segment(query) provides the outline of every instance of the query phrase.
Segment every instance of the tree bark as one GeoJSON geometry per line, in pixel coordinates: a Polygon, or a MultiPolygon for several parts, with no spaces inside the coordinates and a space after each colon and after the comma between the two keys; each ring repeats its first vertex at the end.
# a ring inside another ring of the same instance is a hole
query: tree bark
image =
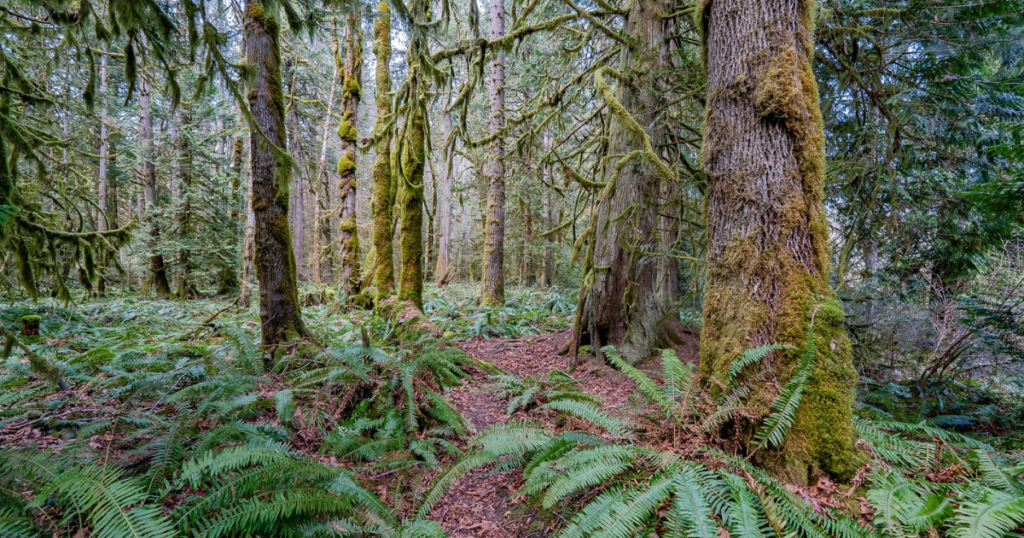
{"type": "MultiPolygon", "coordinates": [[[[843,307],[828,287],[829,261],[828,231],[823,202],[825,169],[824,138],[817,86],[812,70],[814,5],[806,0],[711,0],[698,15],[702,25],[708,77],[708,99],[701,162],[708,179],[706,213],[708,250],[699,368],[713,389],[726,379],[731,364],[746,349],[768,343],[788,344],[794,348],[768,358],[771,374],[762,380],[750,379],[752,403],[767,406],[793,374],[805,350],[810,325],[817,347],[813,369],[792,427],[779,449],[759,452],[756,459],[779,475],[806,484],[824,472],[838,479],[850,479],[865,460],[855,448],[856,434],[850,417],[857,375],[852,365],[850,343],[845,332],[843,307]]],[[[744,446],[750,447],[757,425],[743,422],[735,425],[744,446]]]]}
{"type": "MultiPolygon", "coordinates": [[[[117,227],[116,216],[112,219],[108,207],[108,200],[110,193],[108,186],[108,161],[109,145],[107,99],[108,84],[107,79],[107,71],[108,59],[106,50],[102,50],[99,76],[100,80],[100,106],[99,114],[100,126],[98,155],[99,153],[97,195],[99,214],[97,221],[97,230],[104,231],[117,227]]],[[[100,296],[104,296],[107,280],[107,263],[106,254],[104,254],[99,266],[97,291],[100,296]]]]}
{"type": "MultiPolygon", "coordinates": [[[[494,137],[490,142],[486,179],[488,188],[486,209],[483,278],[481,285],[481,304],[488,306],[499,306],[504,304],[504,247],[505,225],[505,186],[504,151],[502,131],[505,125],[504,114],[504,50],[500,48],[492,52],[493,56],[491,64],[488,85],[490,115],[489,120],[489,136],[494,137]]],[[[489,0],[489,36],[492,41],[504,37],[504,25],[505,11],[504,0],[489,0]]]]}
{"type": "Polygon", "coordinates": [[[625,49],[621,55],[621,74],[629,83],[618,80],[615,92],[599,73],[595,78],[613,116],[609,136],[608,154],[617,158],[606,166],[605,178],[606,186],[600,196],[593,232],[592,262],[585,280],[593,280],[584,298],[578,330],[580,343],[589,343],[598,360],[603,360],[601,346],[614,345],[624,360],[634,363],[650,356],[661,342],[659,325],[662,321],[677,318],[675,312],[666,308],[658,295],[657,269],[665,241],[658,233],[658,213],[662,204],[660,186],[665,181],[674,181],[674,174],[651,149],[664,143],[667,132],[662,115],[666,105],[664,92],[656,89],[657,74],[669,65],[666,39],[671,33],[671,22],[662,15],[672,12],[672,0],[634,0],[629,6],[625,22],[625,34],[636,37],[637,50],[625,49]]]}
{"type": "Polygon", "coordinates": [[[391,143],[393,128],[391,124],[394,120],[391,109],[391,87],[389,66],[391,58],[391,15],[388,0],[381,0],[373,27],[375,39],[373,50],[376,57],[376,81],[375,98],[377,113],[374,131],[375,141],[374,147],[375,159],[372,172],[374,183],[372,196],[374,268],[373,284],[376,289],[378,304],[394,293],[393,240],[393,212],[394,200],[391,164],[391,143]]]}
{"type": "MultiPolygon", "coordinates": [[[[451,199],[454,175],[445,151],[439,162],[439,173],[436,179],[437,213],[438,230],[437,253],[434,275],[436,285],[440,287],[448,284],[451,278],[450,274],[449,259],[451,243],[452,209],[452,203],[451,199]]],[[[442,135],[442,139],[446,145],[452,130],[452,120],[450,111],[446,107],[443,117],[444,129],[442,135]]],[[[451,162],[454,163],[454,156],[451,162]]]]}
{"type": "MultiPolygon", "coordinates": [[[[176,154],[173,169],[173,198],[176,206],[177,234],[184,244],[189,240],[191,221],[191,200],[190,195],[192,180],[192,154],[188,139],[183,130],[188,128],[191,121],[191,116],[188,111],[186,105],[182,104],[178,110],[178,123],[172,122],[174,147],[176,154]]],[[[178,269],[176,285],[176,294],[179,299],[186,299],[191,295],[195,295],[195,290],[190,281],[189,253],[187,247],[181,246],[176,253],[176,262],[178,269]]]]}
{"type": "MultiPolygon", "coordinates": [[[[318,160],[316,178],[310,183],[314,196],[315,209],[314,224],[314,236],[315,252],[314,257],[315,279],[318,284],[329,283],[333,277],[333,258],[331,218],[330,173],[326,170],[326,161],[333,107],[337,83],[341,76],[340,67],[336,65],[334,76],[332,77],[327,106],[327,113],[323,123],[322,134],[321,152],[318,160]]],[[[332,51],[336,57],[339,53],[336,28],[332,28],[332,51]]]]}
{"type": "MultiPolygon", "coordinates": [[[[555,258],[554,260],[555,251],[556,233],[550,233],[557,225],[556,203],[554,197],[553,188],[547,188],[543,200],[543,221],[549,232],[545,239],[544,254],[544,264],[541,276],[541,286],[548,287],[553,285],[554,280],[555,258]]],[[[545,185],[552,185],[551,172],[553,165],[549,163],[542,168],[545,179],[545,185]]],[[[551,136],[546,134],[544,138],[544,147],[546,152],[551,150],[552,142],[551,136]]]]}
{"type": "Polygon", "coordinates": [[[153,144],[152,115],[150,108],[151,88],[143,73],[139,81],[140,87],[139,113],[140,119],[138,136],[142,151],[142,159],[143,193],[146,218],[149,224],[149,235],[148,248],[150,252],[149,262],[150,280],[157,299],[165,299],[170,297],[171,291],[166,272],[164,257],[158,250],[159,246],[160,230],[153,213],[157,204],[156,181],[153,144]]]}
{"type": "MultiPolygon", "coordinates": [[[[421,57],[427,54],[427,44],[420,34],[414,32],[407,55],[409,77],[405,126],[401,135],[398,176],[400,180],[397,204],[401,211],[400,238],[400,267],[398,301],[413,303],[421,312],[423,307],[422,297],[423,279],[423,211],[424,187],[427,83],[424,65],[420,65],[421,57]]],[[[424,21],[429,19],[429,4],[427,0],[415,0],[410,8],[411,15],[424,21]]]]}
{"type": "Polygon", "coordinates": [[[351,295],[358,294],[360,290],[359,245],[358,230],[356,218],[356,179],[357,165],[356,161],[358,110],[361,93],[360,77],[362,60],[362,46],[361,17],[354,11],[348,22],[346,45],[346,56],[343,68],[340,56],[337,52],[334,59],[343,75],[341,106],[342,118],[338,129],[341,155],[338,162],[339,184],[339,224],[340,266],[339,285],[341,290],[351,295]]]}
{"type": "Polygon", "coordinates": [[[289,221],[292,237],[292,248],[296,262],[297,279],[304,280],[305,254],[304,248],[305,224],[304,214],[305,202],[304,198],[305,190],[302,160],[304,155],[297,107],[295,97],[296,92],[297,62],[289,62],[292,75],[289,91],[290,97],[286,113],[290,141],[289,148],[293,163],[294,183],[289,192],[290,196],[289,205],[289,221]]]}
{"type": "Polygon", "coordinates": [[[254,218],[255,269],[259,284],[262,345],[274,354],[285,345],[308,335],[301,316],[297,290],[295,257],[292,251],[288,215],[288,194],[292,164],[287,149],[283,95],[281,82],[280,31],[276,4],[269,1],[248,0],[243,18],[245,61],[256,73],[248,91],[248,105],[251,113],[250,130],[250,164],[252,187],[251,200],[254,218]]]}

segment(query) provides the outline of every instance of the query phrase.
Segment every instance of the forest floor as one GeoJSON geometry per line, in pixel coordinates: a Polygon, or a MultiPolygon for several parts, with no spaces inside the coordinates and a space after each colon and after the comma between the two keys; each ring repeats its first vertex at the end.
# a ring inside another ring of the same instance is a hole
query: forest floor
{"type": "MultiPolygon", "coordinates": [[[[443,500],[435,506],[431,518],[441,523],[452,538],[537,538],[547,536],[556,522],[550,515],[542,516],[522,497],[514,495],[522,484],[522,474],[519,469],[495,474],[490,466],[473,471],[455,483],[443,500]]],[[[621,372],[582,356],[574,369],[571,356],[559,354],[571,334],[569,328],[558,332],[514,338],[477,338],[459,343],[459,347],[475,358],[489,362],[520,378],[543,377],[549,372],[557,370],[568,373],[576,380],[580,391],[599,397],[610,414],[621,416],[636,415],[645,407],[635,395],[635,383],[621,372]]],[[[507,401],[500,397],[496,388],[488,382],[486,374],[476,375],[473,381],[448,393],[449,398],[458,410],[471,420],[478,431],[498,423],[538,419],[555,428],[556,413],[540,410],[518,411],[511,416],[506,413],[507,401]]],[[[679,356],[686,362],[697,362],[695,341],[685,349],[693,356],[679,356]]]]}

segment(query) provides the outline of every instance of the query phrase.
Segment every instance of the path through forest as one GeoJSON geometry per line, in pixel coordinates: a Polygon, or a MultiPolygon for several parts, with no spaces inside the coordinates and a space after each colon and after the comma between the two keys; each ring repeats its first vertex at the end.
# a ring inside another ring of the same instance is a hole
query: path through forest
{"type": "MultiPolygon", "coordinates": [[[[433,510],[431,518],[439,521],[451,538],[538,538],[548,536],[552,521],[542,521],[523,499],[514,495],[522,484],[521,471],[515,470],[493,475],[490,466],[474,471],[457,481],[433,510]]],[[[569,329],[551,334],[535,335],[514,339],[477,339],[461,343],[460,347],[472,356],[492,363],[521,378],[532,376],[542,377],[554,369],[568,372],[570,357],[557,355],[569,336],[569,329]]],[[[518,411],[511,417],[506,414],[507,400],[500,397],[496,388],[490,385],[486,374],[479,374],[474,381],[451,391],[447,397],[472,422],[478,431],[497,423],[535,419],[553,423],[556,414],[544,410],[518,411]]],[[[581,364],[570,375],[579,382],[579,390],[601,397],[606,410],[613,414],[624,413],[635,385],[627,376],[607,366],[600,366],[581,356],[581,364]]],[[[696,354],[696,344],[686,350],[696,354]]]]}

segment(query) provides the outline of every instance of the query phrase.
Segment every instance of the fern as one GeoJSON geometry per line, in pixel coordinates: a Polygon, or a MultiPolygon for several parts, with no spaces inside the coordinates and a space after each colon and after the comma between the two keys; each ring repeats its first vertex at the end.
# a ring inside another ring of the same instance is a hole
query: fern
{"type": "Polygon", "coordinates": [[[770,354],[775,351],[786,349],[792,349],[792,346],[775,344],[767,344],[746,350],[742,355],[731,363],[728,374],[727,387],[733,387],[739,375],[746,367],[759,362],[770,354]]]}
{"type": "Polygon", "coordinates": [[[495,461],[495,456],[489,452],[481,451],[469,454],[463,458],[449,469],[434,479],[420,503],[417,513],[418,518],[426,518],[429,514],[438,500],[443,496],[444,492],[460,478],[473,470],[495,461]]]}
{"type": "Polygon", "coordinates": [[[986,488],[977,488],[974,498],[962,501],[956,510],[954,518],[955,525],[951,531],[951,535],[956,538],[1003,538],[1010,535],[1012,531],[1024,523],[1024,496],[1019,494],[1013,495],[999,491],[986,488]]]}
{"type": "Polygon", "coordinates": [[[544,409],[549,409],[569,414],[595,425],[618,437],[628,437],[628,430],[631,426],[628,421],[614,417],[602,411],[593,403],[565,399],[552,401],[540,407],[544,409]]]}
{"type": "Polygon", "coordinates": [[[778,397],[773,402],[771,406],[772,413],[765,419],[761,427],[755,436],[755,443],[758,448],[773,447],[781,445],[788,431],[795,422],[795,417],[814,366],[817,348],[814,332],[813,323],[808,325],[806,349],[795,372],[778,397]]]}

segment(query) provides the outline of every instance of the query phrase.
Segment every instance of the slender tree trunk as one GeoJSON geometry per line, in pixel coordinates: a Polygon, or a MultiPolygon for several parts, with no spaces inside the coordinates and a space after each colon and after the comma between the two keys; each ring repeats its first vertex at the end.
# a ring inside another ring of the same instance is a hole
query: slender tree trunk
{"type": "MultiPolygon", "coordinates": [[[[99,213],[97,221],[97,230],[102,231],[110,229],[113,223],[108,208],[109,189],[108,184],[108,160],[109,146],[107,100],[108,85],[107,80],[107,50],[101,50],[100,76],[100,106],[99,114],[100,126],[98,155],[99,153],[97,195],[99,213]]],[[[106,253],[104,257],[99,266],[97,288],[98,295],[105,295],[107,268],[106,253]]]]}
{"type": "Polygon", "coordinates": [[[297,278],[301,280],[304,279],[305,256],[304,249],[304,211],[305,205],[304,196],[305,190],[304,179],[303,154],[302,143],[298,117],[298,108],[295,100],[296,88],[297,69],[296,65],[291,65],[292,77],[290,85],[290,98],[286,113],[290,141],[289,148],[294,164],[293,172],[294,176],[294,183],[289,192],[290,196],[289,206],[290,210],[289,217],[292,240],[292,249],[296,260],[297,278]]]}
{"type": "Polygon", "coordinates": [[[388,124],[394,120],[391,109],[391,88],[389,67],[391,56],[390,30],[391,26],[391,15],[388,0],[381,0],[373,27],[375,39],[373,50],[376,57],[376,96],[377,116],[374,130],[375,140],[374,148],[375,160],[372,171],[374,182],[372,197],[374,262],[375,266],[373,284],[376,288],[378,304],[394,293],[393,240],[393,221],[394,191],[392,183],[391,158],[391,141],[393,128],[388,124]]]}
{"type": "MultiPolygon", "coordinates": [[[[336,69],[331,81],[327,105],[327,113],[323,124],[321,149],[317,165],[316,178],[310,183],[314,196],[314,242],[315,246],[314,263],[315,279],[318,284],[330,282],[333,274],[333,263],[330,218],[331,214],[330,175],[326,168],[326,162],[327,152],[334,100],[338,80],[342,77],[341,68],[336,62],[336,69]]],[[[336,59],[340,53],[336,29],[332,28],[332,50],[336,59]]]]}
{"type": "MultiPolygon", "coordinates": [[[[190,194],[192,179],[192,158],[191,149],[183,129],[187,129],[191,121],[186,105],[181,105],[178,110],[178,121],[170,124],[175,154],[172,169],[172,198],[176,207],[177,237],[182,244],[189,241],[191,221],[191,205],[190,194]]],[[[175,285],[177,297],[183,300],[194,294],[194,289],[191,285],[190,280],[189,253],[187,247],[181,246],[176,253],[176,264],[178,268],[177,278],[175,285]]]]}
{"type": "Polygon", "coordinates": [[[338,164],[339,182],[339,225],[340,264],[339,287],[352,296],[360,292],[359,246],[358,229],[356,219],[356,170],[358,109],[361,91],[360,80],[362,53],[361,17],[355,11],[349,18],[346,43],[346,58],[342,70],[340,54],[335,55],[339,70],[343,72],[342,99],[341,111],[342,117],[338,130],[341,154],[338,164]]]}
{"type": "MultiPolygon", "coordinates": [[[[481,290],[481,301],[483,305],[496,306],[504,304],[504,246],[505,224],[505,181],[503,136],[501,132],[504,128],[504,49],[492,50],[493,57],[488,84],[490,114],[489,121],[489,134],[493,138],[490,143],[486,180],[488,188],[486,211],[483,274],[481,290]]],[[[489,35],[491,40],[500,39],[504,34],[504,23],[505,13],[504,0],[489,0],[489,35]]]]}
{"type": "MultiPolygon", "coordinates": [[[[528,185],[523,185],[521,189],[520,208],[523,219],[523,240],[520,258],[520,265],[519,269],[520,277],[519,282],[520,286],[534,286],[536,282],[531,256],[532,230],[532,207],[531,192],[528,185]]],[[[524,149],[522,177],[524,181],[528,180],[532,172],[532,161],[529,147],[524,149]]]]}
{"type": "MultiPolygon", "coordinates": [[[[540,284],[545,287],[553,286],[554,281],[555,259],[555,246],[558,234],[550,233],[545,237],[544,256],[544,265],[540,284]]],[[[557,224],[557,215],[553,190],[547,187],[543,200],[543,218],[545,225],[549,231],[554,229],[557,224]]],[[[552,184],[551,170],[553,165],[549,164],[544,167],[543,172],[546,178],[545,185],[552,184]]],[[[550,135],[544,135],[544,146],[546,151],[550,149],[553,144],[550,135]]]]}
{"type": "MultiPolygon", "coordinates": [[[[450,273],[449,261],[451,237],[452,215],[452,191],[454,174],[444,153],[439,164],[440,172],[436,180],[437,203],[438,239],[437,255],[435,269],[435,285],[443,286],[450,282],[450,273]]],[[[452,129],[451,113],[446,108],[443,116],[444,128],[442,139],[446,144],[452,129]]],[[[452,161],[454,165],[454,156],[452,161]]]]}
{"type": "Polygon", "coordinates": [[[159,246],[160,231],[153,213],[156,207],[157,200],[156,185],[156,175],[154,159],[152,114],[150,108],[151,90],[144,74],[139,77],[140,98],[139,103],[140,117],[138,138],[142,147],[142,159],[143,193],[150,236],[148,247],[150,251],[149,266],[151,283],[157,299],[165,299],[170,297],[171,291],[166,272],[166,268],[163,255],[157,250],[159,246]]]}
{"type": "Polygon", "coordinates": [[[276,3],[266,0],[248,0],[244,16],[244,44],[246,64],[254,70],[255,75],[248,92],[248,103],[251,114],[250,135],[250,160],[254,221],[255,265],[259,284],[262,345],[274,354],[285,345],[308,335],[301,318],[297,289],[295,257],[292,251],[288,215],[288,192],[292,165],[288,152],[281,81],[280,30],[276,3]]]}
{"type": "MultiPolygon", "coordinates": [[[[746,349],[767,343],[790,344],[794,349],[776,353],[768,359],[772,375],[750,380],[754,402],[766,406],[793,374],[806,348],[808,328],[812,326],[817,348],[812,371],[790,431],[779,449],[758,451],[755,458],[776,473],[805,484],[824,472],[840,479],[850,479],[865,460],[853,446],[857,437],[850,418],[857,376],[851,362],[851,346],[845,332],[843,307],[828,287],[829,261],[828,230],[823,203],[824,139],[817,87],[812,70],[814,3],[801,0],[713,0],[698,14],[702,23],[708,76],[707,117],[701,159],[708,181],[706,204],[707,264],[699,367],[714,388],[726,379],[731,364],[746,349]]],[[[743,445],[749,447],[757,424],[736,424],[743,445]]]]}
{"type": "Polygon", "coordinates": [[[674,317],[673,313],[667,312],[657,294],[657,256],[665,241],[659,236],[657,227],[661,181],[675,175],[650,148],[660,146],[667,136],[664,124],[665,93],[651,90],[656,84],[657,73],[668,65],[666,37],[670,34],[669,21],[662,16],[672,11],[674,3],[670,0],[633,0],[629,5],[625,23],[625,34],[636,37],[636,48],[623,50],[621,57],[621,76],[630,79],[629,85],[617,80],[614,92],[602,76],[595,77],[606,101],[618,102],[622,107],[611,106],[612,114],[608,155],[619,156],[640,152],[621,167],[618,162],[606,166],[605,180],[608,186],[601,193],[594,224],[589,233],[593,233],[592,265],[588,267],[593,283],[586,291],[578,329],[581,343],[588,342],[600,361],[600,346],[614,345],[624,360],[633,363],[650,356],[661,342],[662,321],[674,317]]]}

